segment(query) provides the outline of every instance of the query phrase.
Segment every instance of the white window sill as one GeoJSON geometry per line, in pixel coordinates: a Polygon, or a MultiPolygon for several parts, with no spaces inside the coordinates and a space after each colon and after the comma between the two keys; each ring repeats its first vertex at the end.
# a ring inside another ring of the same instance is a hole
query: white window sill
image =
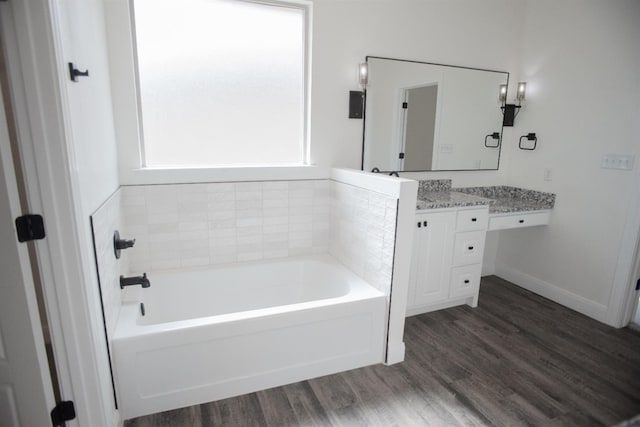
{"type": "Polygon", "coordinates": [[[327,168],[310,165],[298,165],[296,166],[265,166],[243,167],[218,167],[196,168],[142,168],[130,170],[121,170],[120,185],[166,184],[181,183],[222,182],[257,181],[297,180],[316,179],[328,179],[331,171],[327,168]]]}

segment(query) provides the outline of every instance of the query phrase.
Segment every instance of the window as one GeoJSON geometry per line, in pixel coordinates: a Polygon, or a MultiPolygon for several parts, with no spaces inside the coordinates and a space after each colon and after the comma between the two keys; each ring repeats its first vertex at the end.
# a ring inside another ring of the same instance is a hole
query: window
{"type": "Polygon", "coordinates": [[[134,10],[140,111],[142,119],[142,139],[143,167],[196,167],[217,166],[304,165],[306,132],[306,50],[307,8],[296,4],[268,4],[237,0],[134,0],[134,10]]]}

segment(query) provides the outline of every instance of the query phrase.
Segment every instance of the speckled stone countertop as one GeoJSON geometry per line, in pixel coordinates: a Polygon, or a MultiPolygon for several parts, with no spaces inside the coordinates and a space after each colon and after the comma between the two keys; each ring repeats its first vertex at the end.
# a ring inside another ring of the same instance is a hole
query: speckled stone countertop
{"type": "Polygon", "coordinates": [[[520,188],[507,186],[493,186],[491,187],[468,187],[455,189],[455,191],[477,196],[490,198],[495,201],[490,207],[489,213],[507,213],[531,211],[553,209],[555,202],[555,194],[542,192],[520,188]]]}
{"type": "Polygon", "coordinates": [[[417,210],[457,207],[480,206],[489,206],[490,214],[510,213],[550,209],[554,207],[555,198],[554,194],[506,186],[479,187],[451,188],[451,180],[424,180],[419,182],[417,205],[417,210]]]}
{"type": "Polygon", "coordinates": [[[454,207],[477,206],[486,206],[491,204],[494,200],[473,194],[467,194],[456,191],[452,191],[451,184],[451,180],[447,179],[442,180],[423,180],[419,182],[417,205],[417,210],[433,209],[454,207]]]}

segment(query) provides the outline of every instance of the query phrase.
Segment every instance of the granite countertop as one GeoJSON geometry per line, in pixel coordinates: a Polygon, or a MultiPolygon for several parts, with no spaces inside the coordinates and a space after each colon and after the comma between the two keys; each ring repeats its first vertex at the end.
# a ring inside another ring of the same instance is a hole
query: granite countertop
{"type": "Polygon", "coordinates": [[[494,200],[478,196],[455,191],[440,191],[436,192],[424,192],[420,194],[417,200],[417,210],[444,208],[454,207],[477,206],[486,206],[492,204],[494,200]]]}
{"type": "Polygon", "coordinates": [[[503,186],[451,188],[451,180],[425,180],[419,182],[417,205],[417,210],[457,207],[478,206],[489,206],[489,214],[496,214],[553,209],[555,201],[555,194],[547,193],[515,187],[503,186]]]}

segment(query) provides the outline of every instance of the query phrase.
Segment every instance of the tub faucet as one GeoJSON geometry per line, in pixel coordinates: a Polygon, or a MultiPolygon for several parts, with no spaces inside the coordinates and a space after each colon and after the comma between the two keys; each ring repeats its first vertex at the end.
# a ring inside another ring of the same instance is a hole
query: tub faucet
{"type": "Polygon", "coordinates": [[[148,278],[146,272],[141,276],[134,276],[128,277],[120,276],[120,288],[123,289],[127,286],[139,285],[143,288],[147,288],[151,286],[148,278]]]}

